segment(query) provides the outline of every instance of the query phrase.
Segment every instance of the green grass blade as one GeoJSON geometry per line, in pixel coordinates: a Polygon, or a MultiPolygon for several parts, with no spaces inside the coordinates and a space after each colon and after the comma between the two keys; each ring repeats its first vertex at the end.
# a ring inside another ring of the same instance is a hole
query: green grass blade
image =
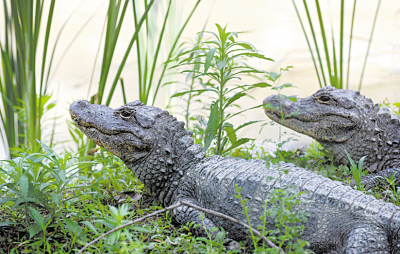
{"type": "Polygon", "coordinates": [[[329,76],[330,80],[330,84],[333,85],[334,81],[333,83],[332,70],[330,60],[329,51],[327,43],[327,40],[324,27],[323,21],[322,14],[320,9],[319,0],[315,0],[318,16],[321,33],[321,34],[323,41],[324,49],[326,60],[328,71],[329,76]]]}
{"type": "Polygon", "coordinates": [[[123,98],[124,104],[128,104],[127,103],[125,88],[124,82],[123,78],[120,78],[121,87],[123,98]]]}
{"type": "Polygon", "coordinates": [[[159,37],[159,39],[154,57],[152,66],[150,74],[149,81],[147,88],[147,93],[145,94],[146,98],[146,102],[149,95],[152,84],[155,69],[159,53],[160,49],[161,49],[161,45],[167,22],[171,7],[172,0],[170,0],[168,6],[166,14],[164,20],[163,24],[159,37]]]}
{"type": "Polygon", "coordinates": [[[331,11],[329,11],[330,20],[331,28],[332,43],[333,57],[333,63],[334,75],[332,78],[333,83],[331,85],[337,88],[341,89],[342,87],[339,86],[338,75],[338,67],[336,49],[335,41],[334,36],[333,22],[332,20],[331,11]]]}
{"type": "Polygon", "coordinates": [[[128,2],[128,0],[125,0],[124,7],[123,5],[121,13],[119,16],[120,10],[120,1],[116,4],[116,1],[110,1],[108,12],[108,17],[106,35],[102,65],[99,85],[98,94],[97,92],[98,98],[98,103],[101,103],[110,69],[112,60],[115,50],[119,34],[126,11],[128,2]]]}
{"type": "Polygon", "coordinates": [[[340,24],[340,58],[339,60],[340,64],[339,79],[339,83],[338,85],[342,90],[343,86],[343,39],[344,21],[344,0],[341,1],[341,5],[340,24]]]}
{"type": "Polygon", "coordinates": [[[106,29],[107,21],[107,19],[105,19],[104,23],[100,37],[98,48],[96,53],[92,70],[90,79],[89,84],[87,95],[87,99],[88,98],[90,97],[90,93],[93,82],[96,66],[97,61],[100,54],[101,47],[102,43],[102,39],[104,38],[104,33],[106,29]]]}
{"type": "Polygon", "coordinates": [[[180,37],[183,31],[187,25],[193,14],[197,8],[201,0],[198,0],[194,6],[191,12],[186,20],[184,24],[181,28],[177,36],[176,37],[172,47],[171,47],[170,51],[168,55],[167,61],[164,65],[158,84],[157,84],[155,92],[153,98],[152,105],[154,105],[155,99],[157,95],[159,89],[167,67],[169,62],[172,57],[174,51],[180,37]]]}
{"type": "Polygon", "coordinates": [[[301,18],[294,0],[292,0],[293,5],[294,7],[302,29],[304,35],[310,52],[313,62],[314,66],[318,79],[320,87],[321,89],[322,87],[321,78],[319,73],[317,65],[312,49],[306,32],[301,18]]]}
{"type": "Polygon", "coordinates": [[[127,60],[129,54],[134,42],[137,41],[138,34],[145,19],[147,15],[155,0],[151,0],[151,1],[148,5],[142,17],[138,23],[138,25],[135,30],[135,32],[131,39],[130,43],[126,51],[122,61],[120,65],[114,80],[110,91],[107,99],[106,104],[108,106],[112,98],[112,96],[121,73],[124,67],[127,60]]]}
{"type": "Polygon", "coordinates": [[[348,58],[347,67],[346,87],[346,89],[349,89],[349,84],[350,68],[351,50],[352,42],[352,38],[354,25],[354,21],[356,8],[356,4],[357,0],[354,0],[353,10],[352,15],[351,27],[350,31],[349,46],[348,58]]]}
{"type": "MultiPolygon", "coordinates": [[[[143,91],[142,70],[141,57],[141,51],[140,47],[141,43],[139,38],[136,42],[137,58],[138,73],[139,85],[139,98],[143,91]]],[[[138,25],[137,18],[138,13],[137,15],[136,1],[132,1],[134,18],[135,29],[137,29],[138,25]]]]}
{"type": "Polygon", "coordinates": [[[303,0],[303,2],[306,12],[308,20],[312,34],[313,39],[317,54],[320,67],[321,71],[321,74],[324,82],[324,86],[327,86],[327,84],[326,80],[323,66],[320,54],[318,45],[315,34],[311,18],[306,1],[307,0],[303,0]]]}
{"type": "Polygon", "coordinates": [[[361,90],[362,82],[368,57],[373,35],[375,27],[378,14],[381,2],[381,0],[379,0],[378,3],[375,14],[373,24],[371,31],[369,40],[367,50],[364,61],[362,70],[359,84],[358,88],[359,92],[361,90]]]}

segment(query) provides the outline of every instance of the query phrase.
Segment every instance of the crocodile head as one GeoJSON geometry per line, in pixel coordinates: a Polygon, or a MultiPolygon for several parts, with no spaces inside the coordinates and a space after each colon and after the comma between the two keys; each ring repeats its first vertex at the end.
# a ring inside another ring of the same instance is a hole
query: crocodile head
{"type": "Polygon", "coordinates": [[[116,109],[110,108],[104,105],[91,104],[85,100],[80,100],[71,104],[69,109],[72,120],[79,129],[98,145],[103,147],[124,161],[135,161],[147,155],[152,148],[157,139],[152,128],[156,121],[157,116],[163,113],[162,109],[145,105],[139,101],[130,102],[123,106],[116,109]]]}
{"type": "Polygon", "coordinates": [[[299,98],[296,103],[283,96],[272,95],[264,100],[265,108],[265,112],[267,116],[278,123],[296,131],[307,135],[317,140],[340,162],[348,164],[349,160],[345,151],[356,161],[362,157],[367,156],[363,164],[373,172],[384,168],[397,167],[400,163],[399,131],[400,127],[399,118],[396,114],[392,113],[386,108],[381,108],[378,103],[374,105],[371,99],[367,98],[356,91],[342,89],[338,89],[328,86],[319,90],[311,96],[306,98],[299,98]]]}
{"type": "Polygon", "coordinates": [[[295,102],[283,96],[273,95],[268,97],[264,100],[265,108],[265,112],[269,118],[276,122],[296,131],[307,135],[319,141],[338,142],[344,142],[350,139],[359,129],[362,118],[357,109],[357,99],[360,95],[359,92],[348,90],[340,90],[329,86],[321,89],[311,96],[306,98],[300,98],[295,102]]]}

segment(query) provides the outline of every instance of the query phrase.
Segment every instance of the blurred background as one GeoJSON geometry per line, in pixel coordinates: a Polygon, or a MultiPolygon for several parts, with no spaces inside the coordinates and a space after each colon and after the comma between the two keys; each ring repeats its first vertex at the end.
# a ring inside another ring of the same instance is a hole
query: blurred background
{"type": "MultiPolygon", "coordinates": [[[[37,40],[36,59],[37,71],[36,79],[40,80],[42,65],[48,13],[52,12],[51,31],[48,37],[48,47],[45,62],[45,77],[43,82],[38,81],[35,90],[40,90],[39,83],[46,87],[46,93],[51,95],[49,102],[56,101],[55,106],[43,115],[41,136],[56,144],[72,145],[67,123],[69,119],[68,107],[75,99],[99,100],[99,86],[103,86],[101,104],[108,102],[111,107],[119,107],[124,103],[123,94],[118,76],[118,69],[122,70],[119,77],[123,79],[126,100],[131,101],[142,98],[139,93],[139,79],[146,79],[139,76],[139,70],[150,72],[155,53],[159,47],[159,55],[155,65],[153,85],[148,91],[148,103],[163,108],[170,106],[170,110],[180,121],[185,119],[179,106],[180,99],[170,100],[171,95],[187,87],[186,75],[178,73],[183,69],[168,69],[175,64],[171,62],[163,73],[163,66],[177,37],[174,53],[190,48],[201,30],[217,32],[216,23],[227,27],[227,31],[240,32],[238,40],[250,43],[262,54],[275,62],[251,58],[246,63],[260,70],[279,73],[280,68],[295,67],[282,75],[279,84],[290,83],[295,87],[283,89],[281,93],[301,97],[309,96],[324,84],[321,70],[317,75],[312,57],[295,8],[295,3],[319,69],[317,54],[305,6],[302,1],[232,0],[175,0],[171,2],[163,40],[158,48],[157,43],[166,17],[169,1],[155,0],[139,34],[141,48],[137,49],[137,42],[133,42],[130,54],[126,53],[140,19],[151,1],[139,1],[133,6],[132,1],[127,1],[123,21],[117,37],[107,30],[111,15],[110,5],[118,6],[114,22],[116,27],[121,18],[125,2],[100,0],[57,0],[53,8],[48,4],[44,4],[40,32],[37,40]],[[110,38],[115,38],[114,50],[107,51],[109,62],[105,64],[105,49],[111,45],[110,38]],[[154,97],[159,78],[164,73],[158,93],[154,97]],[[121,69],[121,64],[126,54],[128,58],[121,69]],[[108,95],[114,84],[111,98],[107,102],[108,95]],[[146,54],[149,68],[145,68],[146,54]],[[187,24],[179,35],[186,20],[187,24]],[[141,60],[137,59],[141,51],[141,60]],[[137,14],[135,19],[133,8],[137,14]]],[[[343,78],[343,88],[358,89],[375,102],[399,102],[400,60],[400,2],[395,0],[364,0],[358,1],[354,10],[354,1],[333,1],[320,1],[320,13],[324,23],[324,35],[320,28],[320,20],[315,3],[310,1],[307,6],[328,85],[329,81],[324,43],[325,37],[333,71],[333,45],[338,59],[342,48],[343,78]],[[349,56],[351,60],[349,72],[347,68],[349,56]],[[350,38],[351,50],[349,55],[350,38]]],[[[238,136],[259,139],[278,139],[278,126],[267,125],[259,132],[262,123],[269,122],[261,108],[256,108],[231,120],[235,127],[248,120],[266,120],[238,131],[238,136]]],[[[237,103],[243,108],[249,108],[260,104],[264,98],[277,92],[268,87],[254,89],[248,92],[253,98],[244,98],[237,103]]],[[[301,147],[311,142],[309,138],[298,135],[299,142],[290,142],[290,147],[301,147]]],[[[206,107],[212,103],[208,93],[203,93],[199,98],[206,107]]],[[[3,51],[6,46],[7,28],[0,32],[3,51]]],[[[243,77],[238,84],[256,83],[254,79],[243,77]]],[[[8,151],[6,144],[0,151],[0,157],[7,157],[8,151]]],[[[3,59],[2,87],[6,83],[3,59]]],[[[199,110],[198,114],[208,117],[208,110],[199,110]]],[[[6,27],[5,18],[0,18],[0,27],[6,27]]],[[[3,88],[3,101],[9,96],[3,88]]],[[[29,80],[32,70],[25,71],[29,80]]],[[[9,117],[3,112],[3,121],[9,117]]],[[[3,4],[1,13],[6,16],[3,4]]],[[[11,137],[3,130],[3,136],[11,137]]],[[[16,115],[16,108],[10,115],[16,115]]]]}

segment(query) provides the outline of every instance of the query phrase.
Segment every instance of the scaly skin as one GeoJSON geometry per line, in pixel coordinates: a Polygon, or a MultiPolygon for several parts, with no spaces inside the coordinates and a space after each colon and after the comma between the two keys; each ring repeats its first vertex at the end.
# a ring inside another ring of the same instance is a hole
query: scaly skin
{"type": "MultiPolygon", "coordinates": [[[[373,174],[364,177],[362,182],[370,187],[374,186],[378,180],[377,176],[390,177],[399,167],[400,163],[399,146],[400,132],[399,117],[395,114],[391,114],[387,108],[379,108],[378,104],[374,105],[371,99],[367,98],[356,91],[335,88],[328,86],[319,90],[311,96],[306,98],[298,98],[296,103],[282,96],[280,101],[278,95],[269,96],[264,101],[266,115],[276,122],[296,131],[307,135],[315,139],[341,163],[349,165],[349,159],[345,153],[345,149],[354,161],[359,161],[363,156],[367,156],[364,162],[365,167],[373,174]],[[282,113],[285,117],[282,121],[282,113]]],[[[399,184],[400,173],[396,178],[399,184]]]]}
{"type": "MultiPolygon", "coordinates": [[[[192,133],[185,130],[184,125],[166,112],[158,108],[144,105],[139,101],[131,102],[115,110],[101,105],[93,105],[86,101],[76,101],[70,107],[70,113],[74,122],[90,139],[122,159],[160,202],[165,206],[173,205],[182,200],[229,215],[247,223],[241,203],[232,195],[236,194],[235,185],[241,188],[241,194],[247,201],[251,223],[255,229],[264,224],[260,219],[265,202],[269,200],[268,194],[275,189],[293,188],[294,192],[305,191],[301,196],[303,202],[296,208],[310,213],[304,232],[301,238],[310,242],[310,249],[318,253],[395,253],[398,249],[396,228],[400,227],[400,209],[392,204],[382,202],[342,184],[287,163],[271,166],[267,169],[265,162],[260,160],[236,160],[215,156],[206,158],[200,145],[194,145],[191,137],[192,133]]],[[[176,221],[182,224],[194,222],[204,226],[208,230],[217,226],[225,229],[228,238],[238,241],[249,242],[249,232],[238,225],[224,219],[207,214],[202,221],[198,210],[185,206],[181,206],[173,210],[173,215],[176,221]]],[[[205,236],[204,227],[198,227],[193,230],[197,236],[205,236]]],[[[266,224],[267,230],[274,228],[274,221],[268,220],[266,224]]],[[[273,206],[268,203],[267,210],[273,206]]]]}

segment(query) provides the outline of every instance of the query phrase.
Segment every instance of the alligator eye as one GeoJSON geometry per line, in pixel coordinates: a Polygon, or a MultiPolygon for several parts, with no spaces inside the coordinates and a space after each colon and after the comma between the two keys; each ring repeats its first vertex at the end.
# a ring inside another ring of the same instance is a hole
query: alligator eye
{"type": "Polygon", "coordinates": [[[330,101],[330,97],[326,96],[320,96],[318,99],[319,101],[326,102],[330,101]]]}
{"type": "Polygon", "coordinates": [[[124,111],[120,112],[121,119],[122,118],[126,120],[130,118],[131,117],[131,113],[127,111],[124,111]]]}

